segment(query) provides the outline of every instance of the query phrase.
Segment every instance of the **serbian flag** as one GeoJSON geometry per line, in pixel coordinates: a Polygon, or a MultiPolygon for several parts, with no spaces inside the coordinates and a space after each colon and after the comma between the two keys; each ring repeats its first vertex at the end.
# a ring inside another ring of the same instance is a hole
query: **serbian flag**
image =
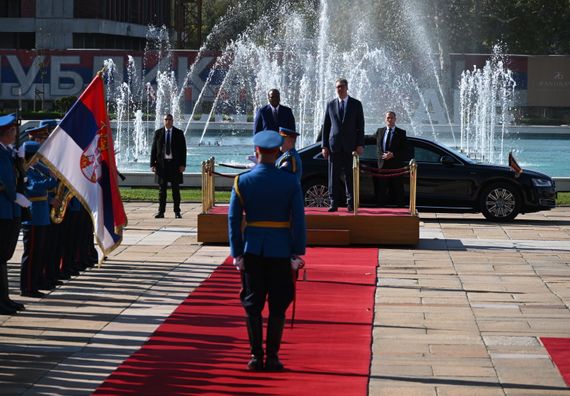
{"type": "Polygon", "coordinates": [[[104,82],[99,72],[77,101],[66,114],[60,123],[40,148],[38,154],[65,185],[72,191],[74,195],[92,215],[97,242],[105,255],[115,249],[122,242],[122,229],[128,224],[118,187],[117,173],[112,134],[104,100],[104,82]]]}

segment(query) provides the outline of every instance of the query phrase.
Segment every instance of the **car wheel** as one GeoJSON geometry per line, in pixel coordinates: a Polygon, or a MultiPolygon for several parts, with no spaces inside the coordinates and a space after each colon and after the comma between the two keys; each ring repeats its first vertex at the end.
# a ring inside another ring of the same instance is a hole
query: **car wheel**
{"type": "Polygon", "coordinates": [[[328,193],[328,187],[326,182],[317,179],[313,179],[303,184],[304,201],[305,207],[330,207],[330,201],[328,193]]]}
{"type": "Polygon", "coordinates": [[[517,189],[513,185],[506,183],[495,183],[484,188],[480,197],[480,206],[482,214],[489,220],[499,222],[505,222],[513,220],[520,213],[521,197],[517,189]]]}

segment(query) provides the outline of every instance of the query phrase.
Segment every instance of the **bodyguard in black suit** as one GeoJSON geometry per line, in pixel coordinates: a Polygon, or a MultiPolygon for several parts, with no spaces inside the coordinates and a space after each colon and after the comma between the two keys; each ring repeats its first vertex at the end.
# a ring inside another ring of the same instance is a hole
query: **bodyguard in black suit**
{"type": "MultiPolygon", "coordinates": [[[[396,127],[396,115],[394,111],[390,111],[385,114],[386,127],[379,128],[376,133],[378,162],[378,168],[383,169],[397,169],[405,166],[406,144],[406,131],[400,128],[396,127]]],[[[375,178],[375,187],[376,199],[379,206],[384,206],[387,204],[393,204],[399,207],[404,206],[404,196],[403,181],[401,176],[397,177],[375,178]]]]}
{"type": "Polygon", "coordinates": [[[180,129],[173,127],[173,115],[167,114],[164,119],[164,127],[155,131],[152,147],[150,165],[152,170],[155,175],[155,179],[159,186],[159,210],[154,218],[163,218],[166,205],[166,197],[168,182],[172,183],[171,184],[174,206],[175,218],[181,218],[180,207],[180,190],[179,186],[183,181],[183,173],[186,167],[186,163],[187,149],[184,134],[180,129]]]}
{"type": "Polygon", "coordinates": [[[255,134],[263,130],[270,130],[277,131],[281,128],[286,128],[295,132],[295,119],[291,108],[280,104],[280,92],[276,89],[272,89],[268,91],[268,98],[269,104],[259,109],[256,114],[254,121],[253,134],[255,134]]]}
{"type": "Polygon", "coordinates": [[[345,187],[348,211],[353,211],[353,188],[352,165],[352,152],[356,151],[361,156],[364,145],[364,128],[365,124],[362,105],[360,101],[348,96],[348,83],[346,79],[337,79],[336,84],[336,90],[338,97],[329,102],[326,108],[323,126],[322,143],[322,153],[325,159],[328,159],[328,185],[331,204],[329,212],[337,211],[341,194],[341,174],[345,172],[345,187]]]}

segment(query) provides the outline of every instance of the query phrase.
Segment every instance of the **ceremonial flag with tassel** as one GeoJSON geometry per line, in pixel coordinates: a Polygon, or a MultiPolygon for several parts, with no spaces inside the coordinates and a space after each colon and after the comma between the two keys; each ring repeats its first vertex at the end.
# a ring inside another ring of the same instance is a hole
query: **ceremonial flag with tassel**
{"type": "Polygon", "coordinates": [[[117,173],[112,134],[106,107],[102,74],[100,71],[65,116],[39,150],[38,154],[63,183],[70,189],[92,216],[97,242],[105,256],[119,246],[122,240],[122,229],[128,224],[118,186],[117,173]]]}

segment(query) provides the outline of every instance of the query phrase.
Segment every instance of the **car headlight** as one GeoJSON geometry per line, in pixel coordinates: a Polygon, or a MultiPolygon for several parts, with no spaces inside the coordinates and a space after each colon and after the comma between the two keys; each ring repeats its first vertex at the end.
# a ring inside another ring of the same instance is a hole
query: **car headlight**
{"type": "Polygon", "coordinates": [[[531,178],[533,186],[538,187],[552,187],[552,180],[548,179],[531,178]]]}

